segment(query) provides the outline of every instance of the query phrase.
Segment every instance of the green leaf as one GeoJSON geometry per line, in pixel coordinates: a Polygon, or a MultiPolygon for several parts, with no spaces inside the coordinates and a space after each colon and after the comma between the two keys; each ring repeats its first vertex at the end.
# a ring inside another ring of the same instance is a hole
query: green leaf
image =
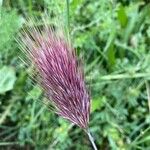
{"type": "Polygon", "coordinates": [[[23,21],[24,22],[23,18],[19,17],[16,12],[16,11],[13,10],[9,12],[4,9],[2,9],[0,8],[1,15],[0,20],[0,44],[1,42],[0,47],[1,55],[7,54],[8,55],[13,53],[14,52],[15,52],[13,48],[12,50],[12,45],[14,45],[13,43],[14,39],[14,35],[16,38],[16,35],[15,35],[18,31],[22,25],[23,21]]]}
{"type": "Polygon", "coordinates": [[[128,23],[125,29],[125,32],[124,30],[122,37],[123,35],[123,39],[124,43],[127,43],[130,37],[133,32],[135,27],[136,27],[137,21],[139,19],[138,16],[139,18],[138,9],[138,5],[134,7],[132,11],[132,13],[130,13],[130,20],[129,18],[128,23]]]}
{"type": "Polygon", "coordinates": [[[128,20],[125,10],[125,9],[121,4],[118,11],[118,19],[122,28],[126,27],[128,20]]]}
{"type": "Polygon", "coordinates": [[[0,94],[2,94],[13,89],[16,79],[15,70],[11,67],[5,66],[1,68],[0,71],[0,94]]]}
{"type": "Polygon", "coordinates": [[[116,63],[115,52],[114,46],[115,45],[111,44],[107,52],[108,62],[110,67],[114,67],[112,66],[116,63]]]}
{"type": "Polygon", "coordinates": [[[77,8],[78,7],[83,3],[83,0],[74,0],[70,2],[70,7],[72,11],[70,12],[74,12],[77,8]]]}
{"type": "Polygon", "coordinates": [[[150,136],[147,136],[141,140],[137,142],[138,144],[146,142],[149,142],[150,140],[150,136]]]}
{"type": "Polygon", "coordinates": [[[92,100],[92,112],[98,109],[99,109],[104,106],[105,102],[106,102],[106,98],[104,96],[100,98],[96,98],[92,100]]]}
{"type": "Polygon", "coordinates": [[[146,6],[143,8],[138,16],[138,19],[136,25],[134,29],[134,33],[137,33],[142,25],[143,25],[143,22],[147,19],[145,18],[150,18],[150,4],[146,4],[148,5],[144,5],[146,6]]]}
{"type": "Polygon", "coordinates": [[[31,91],[29,91],[27,98],[26,96],[26,100],[34,99],[38,99],[42,93],[42,91],[39,86],[36,85],[36,87],[35,85],[31,91]]]}

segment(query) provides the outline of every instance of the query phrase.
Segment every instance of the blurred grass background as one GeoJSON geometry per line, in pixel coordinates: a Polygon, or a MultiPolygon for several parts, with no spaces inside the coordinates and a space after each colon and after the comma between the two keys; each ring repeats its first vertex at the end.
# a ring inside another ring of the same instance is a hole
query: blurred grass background
{"type": "Polygon", "coordinates": [[[56,0],[0,0],[0,150],[14,150],[21,149],[28,150],[33,149],[42,150],[46,149],[53,150],[90,150],[92,149],[87,136],[82,130],[59,117],[48,110],[43,104],[38,102],[44,100],[42,93],[38,86],[33,86],[29,76],[32,72],[31,67],[26,68],[18,57],[20,54],[19,46],[14,39],[22,28],[30,26],[29,24],[24,25],[26,18],[33,16],[39,18],[37,25],[42,26],[40,18],[46,12],[50,17],[50,21],[61,16],[65,21],[65,26],[69,27],[70,35],[74,47],[84,58],[86,79],[91,93],[92,103],[92,109],[90,119],[90,129],[96,141],[98,149],[107,150],[150,150],[150,56],[150,0],[70,0],[62,1],[56,0]]]}

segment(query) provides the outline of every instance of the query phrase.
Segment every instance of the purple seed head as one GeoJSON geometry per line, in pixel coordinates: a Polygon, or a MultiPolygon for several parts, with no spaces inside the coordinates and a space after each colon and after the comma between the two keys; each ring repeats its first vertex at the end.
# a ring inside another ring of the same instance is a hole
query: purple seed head
{"type": "Polygon", "coordinates": [[[52,103],[56,109],[56,113],[82,128],[87,128],[89,120],[90,106],[90,98],[85,85],[83,72],[80,65],[78,61],[74,50],[71,46],[70,42],[68,42],[63,34],[58,33],[51,28],[45,25],[41,31],[40,29],[35,27],[27,31],[23,32],[21,39],[21,44],[24,48],[24,52],[28,55],[27,56],[34,66],[40,78],[40,84],[44,90],[47,97],[52,103]]]}

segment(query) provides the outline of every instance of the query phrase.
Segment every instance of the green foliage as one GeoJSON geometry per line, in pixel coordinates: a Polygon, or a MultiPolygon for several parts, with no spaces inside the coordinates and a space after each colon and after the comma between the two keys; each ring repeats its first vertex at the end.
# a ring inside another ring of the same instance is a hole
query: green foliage
{"type": "Polygon", "coordinates": [[[0,53],[1,51],[0,55],[0,59],[4,59],[3,58],[5,59],[6,62],[6,60],[9,56],[14,54],[16,50],[16,46],[14,44],[14,34],[17,33],[18,30],[21,26],[21,20],[14,10],[10,12],[5,10],[1,8],[0,9],[0,30],[1,28],[0,33],[0,53]]]}
{"type": "Polygon", "coordinates": [[[4,67],[0,69],[0,94],[2,94],[13,89],[14,84],[16,80],[15,70],[12,68],[4,66],[4,67]]]}
{"type": "Polygon", "coordinates": [[[149,81],[150,77],[150,23],[150,3],[147,1],[132,1],[124,0],[120,1],[104,0],[99,1],[97,0],[70,0],[68,9],[66,1],[32,0],[22,1],[24,0],[4,0],[0,12],[0,75],[0,149],[48,149],[65,150],[69,149],[86,150],[90,150],[91,148],[87,135],[80,129],[61,118],[56,115],[41,103],[45,101],[42,91],[38,86],[33,84],[29,77],[32,72],[32,66],[27,68],[18,58],[20,54],[16,43],[13,37],[17,38],[17,34],[22,26],[26,28],[31,25],[27,23],[23,26],[24,21],[28,17],[33,16],[39,18],[36,25],[42,26],[40,18],[45,12],[49,14],[50,18],[50,22],[61,16],[65,21],[65,26],[69,26],[70,36],[74,46],[77,50],[78,54],[83,56],[85,64],[85,71],[87,84],[90,90],[92,103],[91,107],[90,126],[91,131],[95,139],[98,149],[127,150],[149,149],[150,145],[150,117],[149,113],[150,105],[150,85],[149,81]]]}

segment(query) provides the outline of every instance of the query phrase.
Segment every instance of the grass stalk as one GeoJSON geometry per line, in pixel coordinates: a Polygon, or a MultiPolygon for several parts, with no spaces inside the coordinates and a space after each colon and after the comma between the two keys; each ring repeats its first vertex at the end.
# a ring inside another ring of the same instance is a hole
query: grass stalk
{"type": "MultiPolygon", "coordinates": [[[[138,78],[146,78],[150,77],[150,73],[125,73],[123,74],[119,74],[109,75],[105,75],[98,78],[98,80],[115,80],[124,79],[128,79],[133,78],[131,79],[138,78]]],[[[89,79],[87,76],[87,81],[88,79],[91,80],[91,76],[89,79]]]]}
{"type": "Polygon", "coordinates": [[[87,133],[87,134],[89,138],[89,142],[90,141],[92,145],[94,150],[98,150],[96,144],[95,144],[93,136],[91,134],[90,130],[88,129],[84,131],[87,133]]]}
{"type": "Polygon", "coordinates": [[[70,28],[70,18],[69,20],[70,15],[69,4],[69,0],[66,0],[66,19],[68,30],[69,32],[70,28]]]}

